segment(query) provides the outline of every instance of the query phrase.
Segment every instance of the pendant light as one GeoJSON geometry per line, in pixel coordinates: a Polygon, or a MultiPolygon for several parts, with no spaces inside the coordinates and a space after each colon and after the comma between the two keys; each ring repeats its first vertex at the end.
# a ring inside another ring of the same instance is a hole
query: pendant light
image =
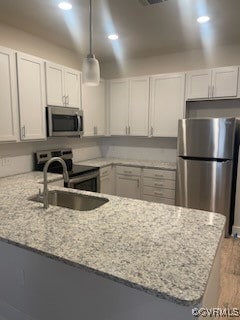
{"type": "Polygon", "coordinates": [[[83,74],[83,83],[89,86],[98,86],[100,81],[100,70],[99,63],[92,51],[92,36],[93,31],[92,16],[92,0],[90,0],[89,13],[90,11],[90,33],[89,31],[90,39],[90,52],[84,60],[83,62],[83,66],[82,70],[83,74]]]}

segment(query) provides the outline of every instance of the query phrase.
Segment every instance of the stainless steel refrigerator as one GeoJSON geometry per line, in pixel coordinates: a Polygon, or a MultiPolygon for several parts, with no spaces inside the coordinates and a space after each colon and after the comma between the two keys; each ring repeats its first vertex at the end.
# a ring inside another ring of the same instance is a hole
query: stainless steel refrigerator
{"type": "Polygon", "coordinates": [[[221,213],[226,216],[226,230],[225,235],[227,236],[231,233],[234,217],[235,194],[236,188],[237,166],[239,143],[239,120],[234,118],[189,118],[187,119],[179,120],[178,135],[178,148],[177,167],[176,190],[176,205],[192,208],[221,213]]]}

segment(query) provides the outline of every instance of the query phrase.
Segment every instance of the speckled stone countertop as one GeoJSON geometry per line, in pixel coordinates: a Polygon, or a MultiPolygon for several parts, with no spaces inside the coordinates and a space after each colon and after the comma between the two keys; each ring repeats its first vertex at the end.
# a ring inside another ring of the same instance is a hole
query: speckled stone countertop
{"type": "Polygon", "coordinates": [[[154,160],[153,161],[147,160],[134,160],[130,159],[112,158],[97,158],[88,160],[85,161],[77,162],[77,164],[87,165],[99,167],[104,167],[112,164],[119,165],[131,166],[147,168],[151,168],[167,170],[176,170],[176,163],[170,162],[165,162],[154,160]]]}
{"type": "MultiPolygon", "coordinates": [[[[219,214],[181,208],[173,206],[98,194],[93,195],[108,198],[109,202],[94,210],[81,212],[69,209],[51,206],[46,211],[40,203],[29,201],[29,197],[37,193],[42,179],[42,172],[33,172],[25,174],[0,179],[0,240],[5,241],[60,261],[89,272],[93,272],[101,276],[159,297],[179,304],[192,306],[201,302],[216,252],[224,227],[225,217],[219,214]]],[[[87,194],[93,194],[88,192],[71,189],[67,189],[68,192],[87,194]]],[[[51,180],[58,176],[53,174],[49,175],[51,180]]],[[[50,189],[64,189],[51,186],[50,189]]]]}

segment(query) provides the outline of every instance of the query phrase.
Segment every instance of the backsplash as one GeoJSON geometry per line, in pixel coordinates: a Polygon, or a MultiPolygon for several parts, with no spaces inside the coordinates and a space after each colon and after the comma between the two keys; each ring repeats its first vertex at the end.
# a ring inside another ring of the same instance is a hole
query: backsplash
{"type": "Polygon", "coordinates": [[[24,173],[29,172],[33,170],[33,155],[36,151],[49,149],[69,147],[73,149],[73,161],[76,162],[102,157],[114,157],[126,159],[149,160],[157,160],[169,162],[176,162],[176,149],[177,139],[173,138],[156,138],[126,137],[108,137],[104,138],[95,138],[71,139],[65,138],[59,139],[55,138],[37,142],[11,143],[0,145],[0,177],[24,173]]]}
{"type": "Polygon", "coordinates": [[[112,157],[128,159],[147,160],[158,160],[168,162],[176,162],[177,138],[154,138],[132,137],[107,137],[102,139],[101,149],[104,157],[112,157]]]}
{"type": "Polygon", "coordinates": [[[0,177],[1,177],[29,172],[33,170],[33,155],[36,151],[49,149],[69,147],[73,149],[73,159],[75,162],[100,157],[102,156],[101,151],[100,145],[98,140],[94,138],[90,139],[57,139],[56,138],[45,141],[22,143],[18,143],[4,144],[0,145],[0,177]]]}

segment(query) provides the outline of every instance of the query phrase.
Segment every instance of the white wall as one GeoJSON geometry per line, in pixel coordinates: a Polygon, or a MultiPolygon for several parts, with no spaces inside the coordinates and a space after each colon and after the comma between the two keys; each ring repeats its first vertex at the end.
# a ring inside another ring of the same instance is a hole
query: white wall
{"type": "Polygon", "coordinates": [[[240,65],[240,45],[236,45],[232,46],[227,46],[212,48],[212,51],[196,50],[162,55],[158,56],[127,60],[120,62],[107,62],[101,64],[102,76],[107,79],[122,77],[126,77],[144,75],[163,73],[179,72],[184,71],[205,68],[219,67],[223,66],[240,65]]]}
{"type": "Polygon", "coordinates": [[[52,43],[35,36],[31,34],[5,24],[0,23],[0,46],[8,47],[13,49],[37,56],[50,61],[65,65],[72,68],[81,69],[81,58],[78,54],[63,47],[58,46],[52,43]]]}

